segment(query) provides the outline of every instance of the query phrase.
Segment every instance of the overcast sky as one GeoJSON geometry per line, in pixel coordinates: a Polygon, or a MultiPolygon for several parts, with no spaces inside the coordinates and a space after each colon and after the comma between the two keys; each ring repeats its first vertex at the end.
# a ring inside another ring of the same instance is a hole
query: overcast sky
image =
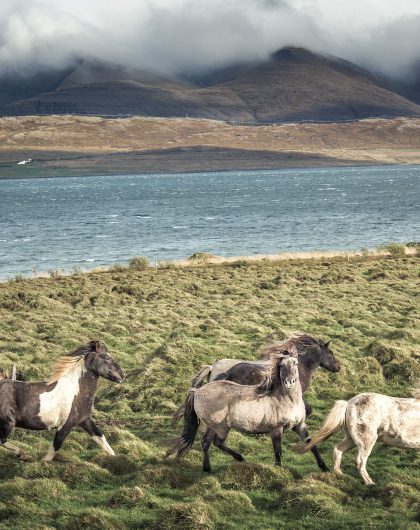
{"type": "Polygon", "coordinates": [[[81,57],[97,58],[126,65],[155,70],[170,74],[186,73],[220,67],[239,61],[262,59],[283,46],[302,46],[317,52],[324,52],[340,56],[383,73],[398,76],[408,76],[413,63],[420,58],[420,0],[75,0],[0,0],[0,70],[12,68],[20,72],[50,66],[61,66],[81,57]]]}

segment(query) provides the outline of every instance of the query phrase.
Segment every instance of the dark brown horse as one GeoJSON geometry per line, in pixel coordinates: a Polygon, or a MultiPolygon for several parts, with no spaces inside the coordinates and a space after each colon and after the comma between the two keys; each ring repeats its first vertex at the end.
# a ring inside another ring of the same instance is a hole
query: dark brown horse
{"type": "MultiPolygon", "coordinates": [[[[285,350],[295,347],[298,352],[298,366],[300,383],[303,395],[309,388],[313,372],[320,367],[335,373],[340,370],[340,365],[329,347],[330,343],[307,335],[293,336],[283,342],[273,342],[265,346],[260,354],[263,360],[253,361],[246,361],[234,359],[225,359],[218,361],[211,366],[204,366],[191,381],[192,388],[199,388],[204,381],[208,377],[209,382],[224,380],[235,382],[244,385],[260,385],[264,380],[268,369],[271,365],[271,360],[275,355],[280,354],[285,350]]],[[[328,469],[317,448],[313,446],[312,451],[320,468],[326,471],[328,469]]],[[[185,409],[185,400],[175,413],[173,418],[175,423],[183,416],[185,409]]],[[[311,406],[304,400],[307,418],[312,411],[311,406]]],[[[308,431],[306,435],[310,440],[308,431]]]]}
{"type": "Polygon", "coordinates": [[[23,458],[23,451],[7,441],[14,428],[19,427],[32,430],[57,429],[52,445],[43,460],[48,462],[52,460],[73,427],[80,426],[94,438],[92,439],[109,454],[114,454],[105,437],[92,420],[93,406],[98,380],[100,376],[112,381],[121,382],[125,376],[123,371],[108,353],[105,346],[95,340],[56,360],[53,373],[49,381],[31,383],[12,380],[0,380],[0,446],[13,451],[18,457],[23,458]]]}

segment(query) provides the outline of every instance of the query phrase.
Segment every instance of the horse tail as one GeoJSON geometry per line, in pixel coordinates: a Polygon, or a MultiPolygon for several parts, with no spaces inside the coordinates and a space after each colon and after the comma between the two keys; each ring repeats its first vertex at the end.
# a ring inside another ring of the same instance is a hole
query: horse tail
{"type": "Polygon", "coordinates": [[[210,375],[212,369],[212,365],[203,365],[198,373],[192,378],[191,383],[191,388],[199,388],[202,384],[203,380],[210,375]]]}
{"type": "MultiPolygon", "coordinates": [[[[212,365],[203,365],[198,373],[192,378],[191,383],[191,388],[199,388],[202,384],[205,378],[209,376],[212,369],[212,365]]],[[[184,401],[178,408],[174,414],[172,418],[172,425],[176,425],[184,415],[185,411],[186,403],[188,398],[188,394],[184,401]]]]}
{"type": "Polygon", "coordinates": [[[318,431],[312,436],[311,441],[304,446],[297,449],[297,452],[302,453],[306,452],[315,446],[325,441],[345,423],[345,416],[348,402],[343,400],[337,400],[325,420],[320,430],[318,431]]]}
{"type": "Polygon", "coordinates": [[[165,456],[167,457],[171,454],[176,452],[176,462],[178,462],[181,458],[191,447],[195,439],[199,427],[200,421],[194,409],[194,400],[196,389],[191,388],[188,392],[185,402],[184,421],[184,427],[180,436],[173,441],[165,456]]]}

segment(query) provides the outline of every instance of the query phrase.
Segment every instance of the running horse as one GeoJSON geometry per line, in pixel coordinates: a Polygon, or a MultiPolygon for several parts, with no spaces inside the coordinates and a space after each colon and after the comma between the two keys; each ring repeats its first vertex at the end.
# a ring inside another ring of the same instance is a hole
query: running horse
{"type": "Polygon", "coordinates": [[[292,429],[305,441],[308,437],[305,421],[305,409],[299,377],[297,352],[295,348],[270,358],[270,369],[266,371],[266,377],[260,385],[248,386],[225,380],[211,382],[197,389],[192,387],[188,393],[184,417],[184,428],[182,434],[174,440],[166,456],[176,452],[177,462],[191,448],[201,421],[208,427],[202,439],[203,461],[203,471],[211,472],[209,449],[213,443],[220,450],[231,455],[234,459],[240,461],[244,460],[241,454],[226,446],[225,442],[231,427],[243,433],[256,434],[270,433],[272,440],[276,465],[282,465],[282,435],[285,430],[292,429]]]}
{"type": "Polygon", "coordinates": [[[55,363],[53,373],[48,381],[40,382],[24,382],[13,380],[0,380],[0,446],[12,451],[21,459],[25,458],[22,450],[8,442],[9,437],[15,427],[33,430],[56,430],[52,444],[43,461],[51,462],[73,428],[79,426],[92,436],[93,440],[110,455],[115,454],[102,433],[92,419],[94,399],[99,377],[103,377],[114,382],[122,382],[125,376],[120,366],[111,358],[104,344],[97,341],[92,341],[65,355],[59,357],[55,363]]]}
{"type": "Polygon", "coordinates": [[[376,442],[379,441],[386,445],[407,449],[420,449],[420,395],[418,391],[415,398],[399,398],[371,392],[367,392],[355,396],[348,401],[338,400],[329,413],[322,427],[304,447],[296,449],[298,453],[306,452],[316,444],[322,443],[341,427],[345,434],[345,438],[335,446],[333,451],[334,471],[341,474],[341,462],[343,454],[356,446],[358,451],[356,462],[358,470],[365,484],[370,485],[374,484],[366,469],[367,460],[376,442]]]}
{"type": "MultiPolygon", "coordinates": [[[[272,358],[283,351],[292,348],[296,348],[298,355],[298,365],[300,384],[304,395],[310,385],[313,372],[320,367],[337,374],[340,370],[340,364],[329,347],[330,343],[307,335],[290,336],[287,340],[280,342],[273,342],[265,346],[259,355],[263,360],[248,361],[235,359],[222,359],[211,365],[205,365],[194,377],[191,382],[191,388],[199,388],[208,377],[209,382],[225,380],[234,382],[243,385],[257,385],[262,384],[266,377],[267,369],[270,369],[272,358]]],[[[328,472],[328,468],[316,446],[312,446],[311,450],[320,469],[328,472]]],[[[179,421],[184,415],[187,399],[185,399],[173,416],[173,423],[179,421]]],[[[303,397],[307,417],[311,416],[312,408],[303,397]]],[[[306,439],[311,440],[305,424],[301,429],[306,429],[306,439]]]]}

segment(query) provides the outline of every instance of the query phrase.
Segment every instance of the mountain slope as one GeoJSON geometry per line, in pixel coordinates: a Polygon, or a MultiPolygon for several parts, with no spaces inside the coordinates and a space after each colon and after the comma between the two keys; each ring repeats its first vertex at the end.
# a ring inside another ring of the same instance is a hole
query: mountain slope
{"type": "Polygon", "coordinates": [[[366,71],[349,62],[333,57],[322,57],[305,50],[289,48],[278,51],[268,63],[240,73],[236,78],[226,84],[245,102],[257,121],[325,120],[339,120],[381,116],[405,116],[419,113],[419,107],[401,96],[384,88],[366,71]]]}
{"type": "Polygon", "coordinates": [[[327,120],[336,121],[380,116],[384,117],[420,115],[420,106],[387,88],[368,72],[349,62],[333,57],[320,56],[303,49],[286,48],[276,53],[267,62],[250,65],[237,65],[190,80],[167,79],[157,75],[139,70],[127,70],[117,66],[84,61],[62,79],[55,90],[5,104],[0,112],[4,115],[57,114],[130,115],[165,117],[189,117],[219,119],[254,123],[305,120],[327,120]]]}

